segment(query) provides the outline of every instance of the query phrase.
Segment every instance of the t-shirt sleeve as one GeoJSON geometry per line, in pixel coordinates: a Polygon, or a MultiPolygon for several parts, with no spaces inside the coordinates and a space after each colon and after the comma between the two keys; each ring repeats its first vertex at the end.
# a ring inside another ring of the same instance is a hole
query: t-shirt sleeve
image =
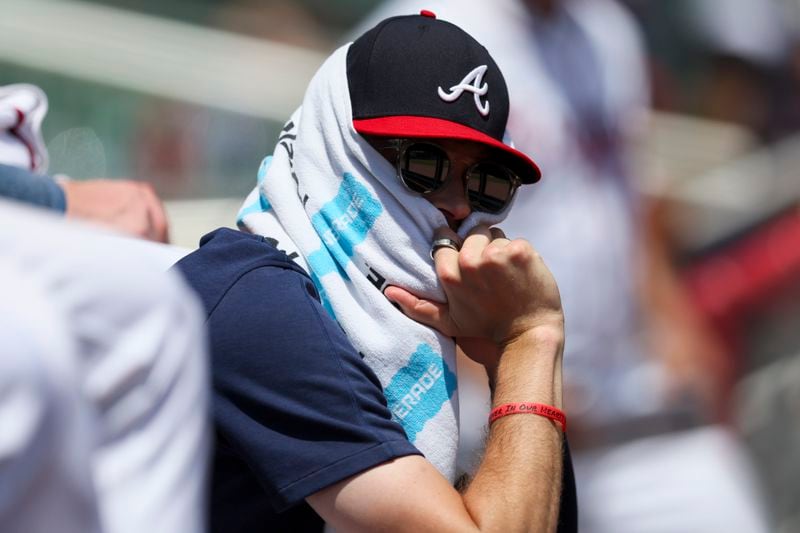
{"type": "Polygon", "coordinates": [[[341,329],[326,313],[317,299],[313,285],[307,277],[290,269],[262,267],[248,272],[231,287],[210,314],[209,323],[213,355],[214,411],[219,439],[217,452],[234,454],[249,466],[266,492],[276,511],[280,512],[302,501],[305,497],[346,478],[396,457],[420,453],[407,439],[400,425],[392,420],[379,381],[349,342],[341,329]]]}
{"type": "Polygon", "coordinates": [[[36,175],[26,170],[0,163],[0,196],[10,199],[62,212],[66,211],[66,201],[64,191],[51,177],[36,175]]]}

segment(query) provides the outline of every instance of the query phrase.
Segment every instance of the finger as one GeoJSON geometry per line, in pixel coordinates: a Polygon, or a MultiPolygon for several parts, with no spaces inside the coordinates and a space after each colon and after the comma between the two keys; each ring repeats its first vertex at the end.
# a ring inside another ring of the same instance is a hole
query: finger
{"type": "Polygon", "coordinates": [[[460,236],[454,231],[447,226],[443,226],[435,230],[433,237],[433,241],[440,239],[449,239],[456,242],[460,247],[462,240],[460,236]]]}
{"type": "Polygon", "coordinates": [[[384,294],[389,301],[399,306],[402,312],[410,318],[420,323],[434,328],[447,335],[452,335],[452,329],[449,318],[447,304],[421,299],[404,289],[394,286],[389,286],[384,290],[384,294]]]}
{"type": "Polygon", "coordinates": [[[163,204],[158,197],[150,184],[144,184],[143,188],[145,195],[148,208],[152,223],[152,228],[154,236],[154,240],[164,243],[168,243],[168,222],[163,204]]]}
{"type": "MultiPolygon", "coordinates": [[[[447,283],[455,283],[460,279],[460,275],[458,265],[458,258],[459,252],[448,247],[441,247],[433,252],[434,264],[437,275],[442,282],[447,283]]],[[[461,238],[452,230],[448,227],[441,227],[434,232],[434,241],[438,239],[449,239],[461,244],[461,238]]]]}
{"type": "Polygon", "coordinates": [[[485,224],[478,224],[472,229],[467,233],[467,238],[472,235],[487,235],[487,236],[491,234],[491,227],[485,224]]]}
{"type": "Polygon", "coordinates": [[[492,240],[500,239],[504,239],[508,240],[505,233],[504,232],[501,228],[497,227],[491,227],[490,230],[492,238],[492,240]]]}
{"type": "Polygon", "coordinates": [[[463,265],[474,265],[480,257],[484,248],[491,242],[491,233],[489,227],[484,225],[479,225],[472,229],[468,234],[462,246],[460,259],[463,265]]]}
{"type": "Polygon", "coordinates": [[[491,228],[492,240],[487,248],[499,249],[503,248],[508,245],[511,241],[507,238],[503,230],[496,227],[491,228]]]}

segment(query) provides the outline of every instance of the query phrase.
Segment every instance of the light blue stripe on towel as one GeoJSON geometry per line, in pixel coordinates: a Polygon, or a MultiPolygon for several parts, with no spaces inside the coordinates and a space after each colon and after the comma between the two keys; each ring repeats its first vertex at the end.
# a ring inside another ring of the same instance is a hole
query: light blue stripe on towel
{"type": "Polygon", "coordinates": [[[367,235],[377,219],[383,211],[383,207],[364,185],[357,180],[351,173],[344,173],[342,183],[336,196],[311,217],[311,221],[317,233],[339,266],[344,270],[354,252],[355,247],[366,239],[367,235]]]}
{"type": "Polygon", "coordinates": [[[322,278],[335,272],[347,281],[346,267],[352,257],[355,246],[364,241],[375,221],[384,209],[379,201],[350,173],[344,173],[342,183],[336,196],[322,207],[319,212],[311,217],[312,224],[323,243],[323,247],[309,254],[307,259],[312,272],[312,277],[324,306],[331,316],[336,318],[322,282],[322,278]]]}
{"type": "Polygon", "coordinates": [[[394,418],[403,426],[409,440],[413,443],[418,434],[429,420],[435,417],[445,403],[449,401],[457,387],[456,376],[445,364],[440,354],[436,353],[430,345],[422,343],[410,357],[407,365],[397,372],[385,389],[384,393],[394,418]]]}
{"type": "Polygon", "coordinates": [[[267,198],[265,197],[261,187],[272,160],[272,154],[264,158],[259,168],[257,176],[258,194],[257,200],[250,204],[241,208],[236,218],[237,227],[243,227],[243,221],[244,217],[254,213],[266,212],[272,208],[267,198]]]}

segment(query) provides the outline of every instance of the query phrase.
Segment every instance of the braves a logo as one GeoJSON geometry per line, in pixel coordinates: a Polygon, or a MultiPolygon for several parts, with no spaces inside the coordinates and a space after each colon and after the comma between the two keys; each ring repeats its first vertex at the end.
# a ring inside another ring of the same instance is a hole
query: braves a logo
{"type": "Polygon", "coordinates": [[[483,83],[483,77],[487,70],[488,65],[483,65],[474,69],[464,77],[462,81],[456,85],[450,87],[449,93],[445,92],[440,85],[438,88],[438,94],[441,99],[447,102],[452,102],[456,100],[466,91],[473,93],[475,104],[479,112],[483,116],[488,116],[490,107],[488,98],[485,103],[481,103],[481,96],[485,96],[488,91],[488,83],[483,83]]]}

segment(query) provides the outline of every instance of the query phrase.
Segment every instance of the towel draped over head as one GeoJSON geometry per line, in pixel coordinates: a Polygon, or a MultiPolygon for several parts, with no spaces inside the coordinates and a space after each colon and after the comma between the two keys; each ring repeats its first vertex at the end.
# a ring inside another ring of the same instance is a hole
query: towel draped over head
{"type": "MultiPolygon", "coordinates": [[[[406,317],[382,293],[388,285],[398,286],[424,298],[446,301],[428,252],[436,229],[447,225],[444,215],[424,198],[407,190],[397,178],[394,167],[354,130],[346,74],[346,58],[349,45],[342,46],[327,60],[313,78],[302,103],[281,132],[274,153],[264,159],[258,174],[258,184],[246,199],[237,219],[241,229],[267,237],[309,273],[329,314],[338,321],[352,343],[379,378],[393,418],[401,424],[411,442],[451,481],[456,478],[456,451],[458,444],[458,395],[455,341],[406,317]]],[[[496,224],[503,216],[476,212],[464,220],[458,232],[463,236],[479,223],[496,224]]]]}

